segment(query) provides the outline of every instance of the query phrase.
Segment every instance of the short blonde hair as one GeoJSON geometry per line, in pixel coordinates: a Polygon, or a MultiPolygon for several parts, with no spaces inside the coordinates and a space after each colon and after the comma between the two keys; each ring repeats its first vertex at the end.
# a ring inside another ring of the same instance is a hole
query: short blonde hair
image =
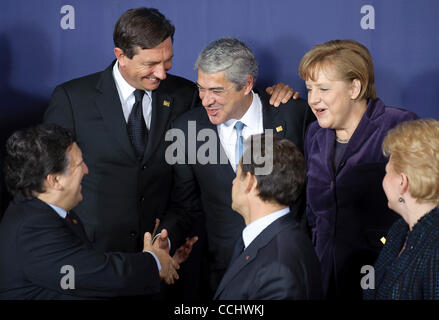
{"type": "Polygon", "coordinates": [[[374,83],[374,70],[372,58],[367,48],[357,41],[351,40],[332,40],[321,44],[315,45],[312,49],[305,54],[300,63],[299,68],[299,74],[302,79],[306,81],[310,79],[316,81],[316,76],[318,71],[332,67],[340,77],[340,80],[351,81],[358,79],[361,84],[361,91],[356,100],[369,99],[376,99],[376,91],[374,83]]]}
{"type": "Polygon", "coordinates": [[[397,173],[403,173],[408,177],[410,195],[416,199],[420,203],[427,203],[427,202],[439,204],[439,121],[431,119],[423,120],[417,120],[404,122],[389,131],[383,142],[383,151],[386,156],[391,156],[391,162],[393,170],[397,173]]]}

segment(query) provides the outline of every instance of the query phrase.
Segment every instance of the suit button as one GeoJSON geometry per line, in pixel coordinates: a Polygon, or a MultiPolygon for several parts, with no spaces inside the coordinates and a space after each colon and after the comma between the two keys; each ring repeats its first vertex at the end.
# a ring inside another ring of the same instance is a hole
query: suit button
{"type": "Polygon", "coordinates": [[[143,197],[141,197],[140,201],[143,202],[145,201],[145,198],[143,197]]]}
{"type": "Polygon", "coordinates": [[[145,165],[143,165],[142,168],[142,170],[146,170],[147,166],[145,165]]]}
{"type": "Polygon", "coordinates": [[[130,231],[130,236],[132,237],[136,237],[137,236],[137,232],[135,231],[130,231]]]}

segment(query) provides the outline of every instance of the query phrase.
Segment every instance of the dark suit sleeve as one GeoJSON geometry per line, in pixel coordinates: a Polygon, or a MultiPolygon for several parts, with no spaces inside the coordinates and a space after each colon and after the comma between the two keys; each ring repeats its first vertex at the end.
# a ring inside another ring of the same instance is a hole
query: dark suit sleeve
{"type": "Polygon", "coordinates": [[[303,278],[291,271],[291,269],[278,262],[274,262],[258,270],[257,275],[255,275],[251,290],[248,291],[252,293],[248,298],[250,300],[286,300],[301,299],[299,300],[307,299],[306,294],[307,290],[304,283],[303,278]]]}
{"type": "MultiPolygon", "coordinates": [[[[189,236],[195,221],[203,214],[201,207],[200,192],[198,183],[192,167],[188,162],[188,157],[187,152],[188,148],[187,141],[180,141],[179,148],[185,149],[184,159],[184,163],[177,163],[173,165],[173,179],[174,183],[171,198],[171,202],[167,210],[165,217],[160,226],[159,230],[164,228],[167,229],[172,246],[172,251],[176,250],[184,242],[186,237],[189,236]],[[185,143],[183,147],[181,143],[185,143]]],[[[187,132],[183,136],[188,137],[187,132]]]]}
{"type": "Polygon", "coordinates": [[[57,86],[52,94],[50,102],[48,107],[44,115],[43,122],[46,123],[52,123],[57,124],[67,129],[71,130],[72,133],[75,133],[75,126],[73,118],[72,104],[69,96],[65,88],[61,85],[57,86]]]}
{"type": "Polygon", "coordinates": [[[54,221],[53,218],[45,217],[41,214],[37,214],[30,218],[21,226],[18,237],[18,254],[24,267],[24,273],[29,280],[44,288],[57,291],[63,294],[85,297],[101,297],[148,294],[159,292],[160,283],[159,274],[154,257],[148,253],[109,253],[101,254],[88,247],[77,237],[72,233],[62,220],[54,221]],[[63,277],[73,277],[74,289],[63,288],[63,277]],[[66,271],[63,267],[74,271],[66,271]]]}

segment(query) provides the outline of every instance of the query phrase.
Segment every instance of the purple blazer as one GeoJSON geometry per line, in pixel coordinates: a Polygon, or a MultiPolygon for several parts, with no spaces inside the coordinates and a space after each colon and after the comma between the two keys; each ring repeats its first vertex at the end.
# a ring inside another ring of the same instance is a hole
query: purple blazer
{"type": "Polygon", "coordinates": [[[316,120],[309,126],[305,142],[305,156],[307,163],[307,217],[311,228],[313,243],[322,267],[322,286],[327,298],[361,298],[362,294],[360,283],[363,276],[360,271],[363,265],[373,265],[383,245],[380,239],[387,234],[388,229],[399,216],[388,208],[387,201],[382,185],[387,160],[382,153],[382,142],[389,129],[404,121],[418,119],[418,115],[406,110],[386,106],[379,99],[369,101],[367,109],[349,142],[338,168],[334,171],[332,165],[335,141],[335,130],[321,128],[316,120]]]}

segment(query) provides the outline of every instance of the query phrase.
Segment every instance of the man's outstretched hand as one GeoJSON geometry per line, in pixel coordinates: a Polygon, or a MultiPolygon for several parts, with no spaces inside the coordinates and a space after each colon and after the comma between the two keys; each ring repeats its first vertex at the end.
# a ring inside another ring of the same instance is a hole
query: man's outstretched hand
{"type": "MultiPolygon", "coordinates": [[[[168,284],[172,284],[179,279],[179,275],[178,275],[177,271],[180,267],[178,263],[174,259],[170,257],[168,252],[163,249],[153,247],[152,242],[152,236],[148,231],[144,236],[144,247],[143,252],[150,251],[154,253],[157,257],[161,265],[160,278],[168,284]]],[[[167,239],[167,233],[166,236],[167,239]]]]}

